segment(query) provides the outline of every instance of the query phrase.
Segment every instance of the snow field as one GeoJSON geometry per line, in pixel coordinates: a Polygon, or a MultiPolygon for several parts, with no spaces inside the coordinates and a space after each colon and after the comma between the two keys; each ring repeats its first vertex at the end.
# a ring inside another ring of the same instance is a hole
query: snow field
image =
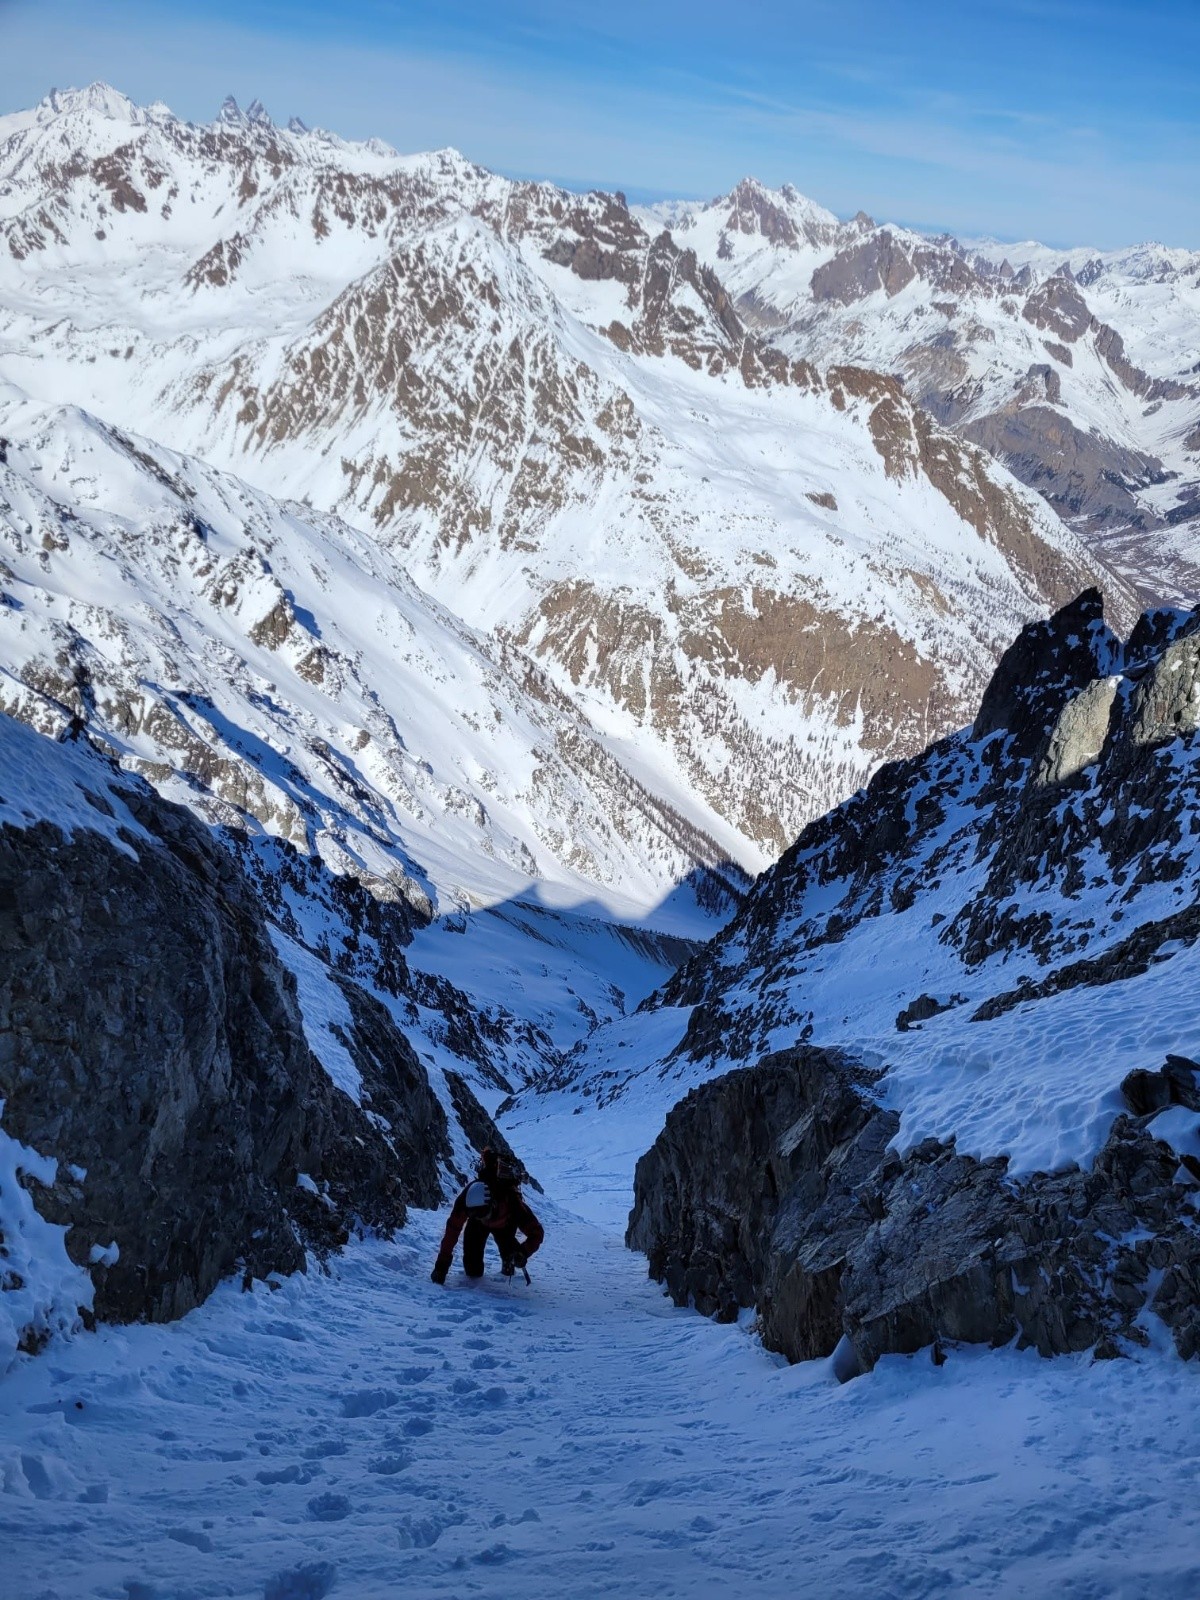
{"type": "Polygon", "coordinates": [[[789,1368],[763,1353],[745,1326],[719,1326],[670,1306],[616,1236],[538,1199],[549,1233],[529,1290],[490,1276],[473,1286],[455,1269],[444,1291],[427,1281],[441,1220],[419,1213],[397,1242],[356,1244],[333,1268],[244,1294],[230,1283],[180,1325],[106,1330],[22,1365],[0,1388],[0,1519],[11,1600],[239,1596],[307,1600],[325,1595],[482,1597],[705,1596],[921,1597],[945,1595],[1191,1598],[1200,1586],[1200,1451],[1191,1422],[1191,1375],[1169,1357],[1091,1365],[1006,1352],[955,1352],[940,1370],[925,1357],[887,1359],[873,1374],[841,1388],[824,1362],[789,1368]]]}

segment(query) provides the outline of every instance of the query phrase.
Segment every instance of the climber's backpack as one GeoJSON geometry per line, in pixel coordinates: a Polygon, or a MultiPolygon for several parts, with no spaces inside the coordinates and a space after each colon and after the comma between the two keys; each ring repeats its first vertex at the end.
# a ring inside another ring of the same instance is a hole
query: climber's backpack
{"type": "Polygon", "coordinates": [[[481,1179],[476,1179],[468,1185],[465,1194],[465,1207],[468,1218],[486,1223],[491,1220],[494,1208],[492,1192],[488,1184],[481,1179]]]}

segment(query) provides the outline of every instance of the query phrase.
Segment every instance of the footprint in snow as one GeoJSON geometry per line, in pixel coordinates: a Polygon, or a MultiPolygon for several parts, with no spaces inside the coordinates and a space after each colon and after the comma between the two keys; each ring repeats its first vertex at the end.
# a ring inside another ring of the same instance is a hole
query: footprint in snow
{"type": "Polygon", "coordinates": [[[310,1483],[322,1474],[323,1469],[317,1461],[304,1465],[293,1463],[278,1469],[263,1469],[255,1475],[258,1482],[268,1486],[293,1483],[303,1485],[310,1483]]]}
{"type": "Polygon", "coordinates": [[[200,1531],[183,1528],[173,1528],[167,1530],[167,1537],[172,1540],[192,1547],[204,1553],[210,1553],[213,1549],[213,1542],[208,1535],[200,1531]]]}
{"type": "Polygon", "coordinates": [[[397,1530],[399,1545],[403,1549],[432,1547],[448,1528],[461,1524],[466,1520],[463,1512],[446,1515],[431,1514],[423,1517],[408,1515],[401,1518],[397,1530]]]}
{"type": "Polygon", "coordinates": [[[375,1458],[369,1462],[367,1469],[372,1474],[383,1476],[394,1476],[403,1472],[411,1465],[413,1458],[411,1452],[401,1451],[375,1458]]]}
{"type": "Polygon", "coordinates": [[[21,1472],[31,1493],[39,1500],[55,1498],[55,1490],[50,1475],[40,1457],[23,1453],[20,1458],[21,1472]]]}
{"type": "Polygon", "coordinates": [[[474,1563],[484,1565],[496,1565],[501,1564],[511,1559],[514,1553],[509,1547],[502,1543],[498,1543],[478,1552],[471,1558],[474,1563]]]}
{"type": "Polygon", "coordinates": [[[400,1397],[398,1393],[392,1390],[383,1388],[374,1388],[355,1391],[342,1396],[342,1415],[349,1418],[359,1418],[373,1415],[398,1403],[400,1397]]]}
{"type": "Polygon", "coordinates": [[[493,1385],[471,1396],[465,1400],[465,1406],[467,1410],[479,1411],[486,1408],[498,1408],[508,1403],[508,1392],[503,1386],[493,1385]]]}
{"type": "Polygon", "coordinates": [[[314,1520],[328,1522],[344,1520],[351,1512],[351,1503],[346,1496],[330,1492],[326,1492],[311,1499],[308,1503],[308,1513],[314,1520]]]}
{"type": "Polygon", "coordinates": [[[506,1524],[518,1525],[531,1522],[540,1522],[540,1517],[534,1508],[527,1508],[518,1516],[510,1519],[505,1512],[499,1512],[493,1517],[490,1526],[494,1529],[506,1524]]]}
{"type": "Polygon", "coordinates": [[[422,1416],[412,1416],[403,1425],[405,1434],[414,1437],[421,1436],[433,1432],[434,1424],[429,1418],[422,1416]]]}
{"type": "Polygon", "coordinates": [[[333,1587],[336,1580],[337,1568],[333,1563],[320,1561],[277,1573],[266,1581],[263,1600],[323,1600],[333,1587]]]}
{"type": "Polygon", "coordinates": [[[332,1439],[324,1441],[320,1441],[305,1448],[302,1452],[303,1457],[310,1461],[316,1461],[331,1457],[344,1456],[349,1448],[343,1440],[332,1439]]]}
{"type": "Polygon", "coordinates": [[[252,1327],[251,1331],[297,1343],[307,1342],[308,1335],[300,1326],[292,1322],[278,1321],[270,1321],[256,1328],[252,1327]]]}

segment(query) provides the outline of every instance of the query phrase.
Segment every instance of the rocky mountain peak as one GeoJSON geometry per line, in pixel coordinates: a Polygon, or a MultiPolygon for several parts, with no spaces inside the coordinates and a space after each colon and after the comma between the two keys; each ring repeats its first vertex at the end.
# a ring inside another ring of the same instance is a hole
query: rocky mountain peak
{"type": "Polygon", "coordinates": [[[799,247],[800,237],[795,225],[785,210],[775,204],[770,194],[758,180],[751,176],[740,181],[729,197],[730,209],[726,226],[745,234],[759,234],[770,243],[782,248],[795,249],[799,247]]]}
{"type": "Polygon", "coordinates": [[[1016,753],[1029,756],[1045,738],[1047,730],[1068,698],[1112,669],[1120,655],[1120,643],[1104,623],[1104,600],[1098,589],[1091,588],[1047,619],[1028,625],[1003,656],[985,692],[972,729],[974,738],[984,738],[1001,731],[1010,736],[1016,753]]]}
{"type": "Polygon", "coordinates": [[[73,115],[123,122],[133,125],[146,121],[146,112],[125,95],[105,82],[98,80],[84,88],[52,89],[39,105],[40,120],[73,115]]]}

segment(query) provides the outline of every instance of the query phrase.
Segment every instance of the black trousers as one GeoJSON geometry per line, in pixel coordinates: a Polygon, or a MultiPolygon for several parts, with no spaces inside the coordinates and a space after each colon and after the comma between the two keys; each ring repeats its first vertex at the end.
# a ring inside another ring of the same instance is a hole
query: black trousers
{"type": "MultiPolygon", "coordinates": [[[[464,1272],[471,1278],[478,1278],[484,1274],[484,1252],[488,1238],[492,1236],[492,1230],[474,1217],[467,1221],[464,1231],[462,1247],[464,1272]]],[[[516,1244],[516,1229],[508,1228],[495,1233],[495,1238],[502,1260],[511,1254],[516,1244]]]]}

